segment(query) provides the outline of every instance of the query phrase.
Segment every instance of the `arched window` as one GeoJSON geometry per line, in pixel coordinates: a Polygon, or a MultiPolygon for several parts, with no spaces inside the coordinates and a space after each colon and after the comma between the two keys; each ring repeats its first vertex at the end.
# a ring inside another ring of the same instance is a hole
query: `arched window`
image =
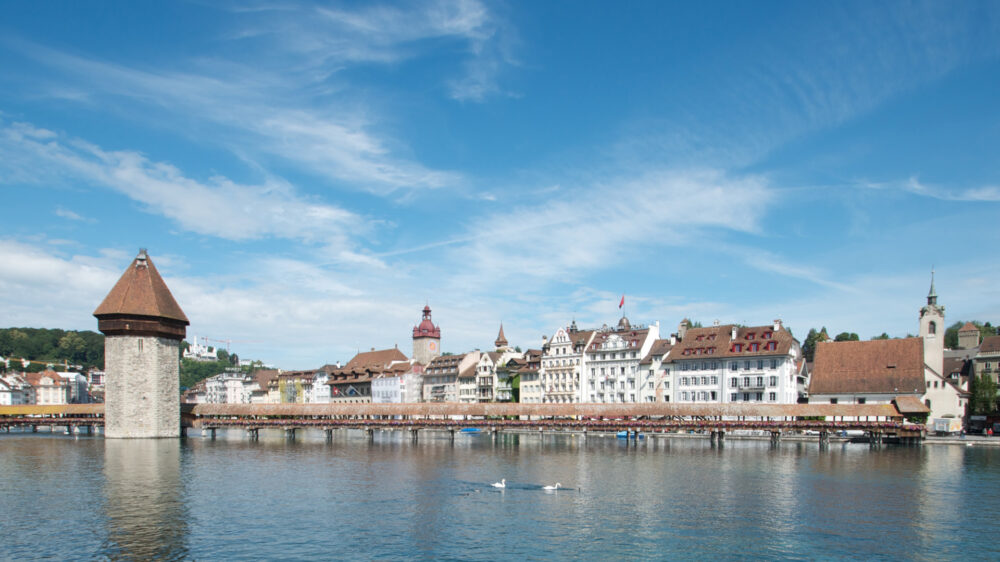
{"type": "Polygon", "coordinates": [[[936,334],[936,323],[932,321],[929,324],[929,334],[936,334]]]}

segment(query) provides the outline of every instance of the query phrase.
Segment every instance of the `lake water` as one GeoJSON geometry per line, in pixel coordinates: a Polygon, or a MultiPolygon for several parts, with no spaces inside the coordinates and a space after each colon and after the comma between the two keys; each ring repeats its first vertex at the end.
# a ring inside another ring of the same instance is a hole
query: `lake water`
{"type": "Polygon", "coordinates": [[[426,434],[414,445],[405,434],[379,433],[371,445],[360,432],[338,432],[329,444],[321,432],[307,433],[291,443],[278,433],[262,434],[260,442],[248,442],[242,432],[231,431],[214,441],[196,436],[182,440],[121,440],[41,434],[0,434],[0,558],[5,559],[387,559],[411,558],[468,560],[533,559],[877,558],[888,559],[997,559],[1000,554],[1000,449],[946,446],[905,447],[834,444],[822,451],[816,443],[729,441],[720,449],[701,439],[650,440],[633,448],[618,439],[556,435],[458,435],[453,443],[443,434],[426,434]],[[540,488],[558,481],[566,488],[553,493],[540,488]],[[503,492],[489,486],[503,477],[509,483],[503,492]]]}

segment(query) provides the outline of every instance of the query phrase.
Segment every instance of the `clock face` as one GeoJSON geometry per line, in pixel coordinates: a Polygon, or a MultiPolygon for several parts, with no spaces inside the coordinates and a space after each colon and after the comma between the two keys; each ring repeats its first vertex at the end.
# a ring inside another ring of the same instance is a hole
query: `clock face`
{"type": "Polygon", "coordinates": [[[436,346],[437,347],[435,342],[430,342],[429,345],[429,349],[432,351],[436,350],[436,346]]]}

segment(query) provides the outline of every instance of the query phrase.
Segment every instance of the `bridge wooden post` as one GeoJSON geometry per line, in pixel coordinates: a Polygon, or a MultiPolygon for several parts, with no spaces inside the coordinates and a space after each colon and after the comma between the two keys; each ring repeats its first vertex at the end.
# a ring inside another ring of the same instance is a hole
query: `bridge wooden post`
{"type": "Polygon", "coordinates": [[[720,429],[719,431],[719,435],[718,440],[720,445],[724,444],[725,438],[725,430],[720,429]]]}
{"type": "Polygon", "coordinates": [[[297,427],[285,427],[284,429],[286,437],[286,439],[293,441],[295,440],[296,432],[297,427]]]}
{"type": "Polygon", "coordinates": [[[325,427],[324,429],[325,437],[325,441],[330,444],[333,440],[333,429],[329,427],[325,427]]]}
{"type": "Polygon", "coordinates": [[[776,445],[780,442],[781,436],[781,431],[771,431],[770,441],[772,445],[776,445]]]}
{"type": "Polygon", "coordinates": [[[450,441],[454,443],[455,437],[455,431],[454,427],[449,426],[447,429],[450,435],[450,441]]]}
{"type": "Polygon", "coordinates": [[[32,430],[32,433],[37,433],[38,429],[38,427],[37,425],[33,425],[31,426],[32,430]]]}
{"type": "Polygon", "coordinates": [[[829,432],[824,429],[819,432],[819,443],[822,449],[829,446],[829,432]]]}
{"type": "Polygon", "coordinates": [[[370,443],[374,441],[374,429],[370,427],[367,426],[363,429],[365,430],[368,442],[370,443]]]}
{"type": "Polygon", "coordinates": [[[587,427],[583,427],[582,430],[582,435],[585,442],[587,441],[588,437],[588,429],[587,427]]]}
{"type": "Polygon", "coordinates": [[[417,428],[411,428],[410,431],[411,436],[411,440],[414,444],[418,442],[418,435],[419,429],[417,428]]]}

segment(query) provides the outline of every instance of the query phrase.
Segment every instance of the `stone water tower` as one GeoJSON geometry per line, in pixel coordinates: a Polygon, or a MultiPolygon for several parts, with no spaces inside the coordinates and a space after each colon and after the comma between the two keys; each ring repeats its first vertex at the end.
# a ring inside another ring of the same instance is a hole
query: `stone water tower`
{"type": "Polygon", "coordinates": [[[105,437],[110,438],[167,438],[180,436],[179,364],[180,344],[186,334],[187,319],[143,248],[138,255],[94,313],[98,321],[98,328],[105,336],[105,437]]]}

